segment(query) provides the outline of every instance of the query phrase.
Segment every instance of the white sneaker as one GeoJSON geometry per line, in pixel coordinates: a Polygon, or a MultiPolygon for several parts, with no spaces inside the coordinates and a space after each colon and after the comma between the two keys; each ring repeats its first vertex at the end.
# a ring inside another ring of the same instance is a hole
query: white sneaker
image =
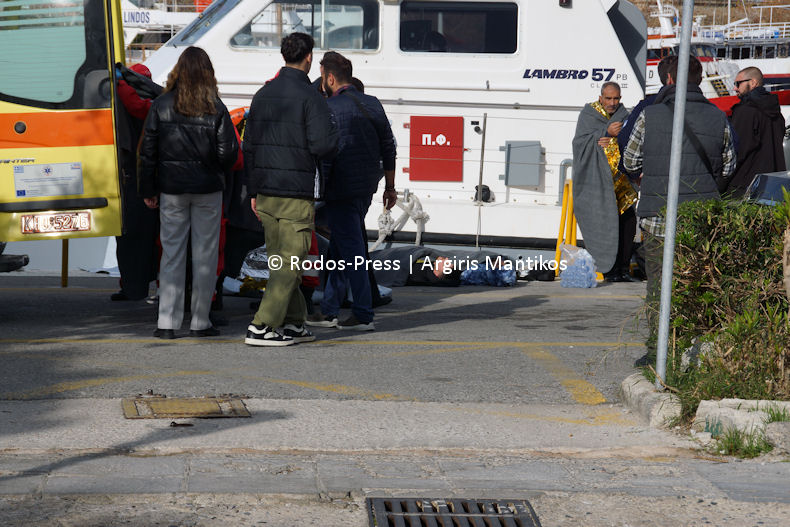
{"type": "Polygon", "coordinates": [[[247,334],[244,342],[249,345],[256,346],[286,346],[296,344],[296,341],[292,338],[279,333],[273,328],[269,326],[258,326],[251,323],[248,327],[247,334]]]}

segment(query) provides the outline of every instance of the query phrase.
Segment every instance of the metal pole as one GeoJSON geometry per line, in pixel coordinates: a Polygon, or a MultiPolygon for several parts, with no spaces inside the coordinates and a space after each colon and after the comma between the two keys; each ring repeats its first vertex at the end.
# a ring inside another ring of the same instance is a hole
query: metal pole
{"type": "Polygon", "coordinates": [[[475,247],[479,249],[479,238],[481,231],[482,192],[482,187],[484,163],[485,145],[487,125],[487,113],[484,113],[482,133],[481,155],[480,159],[479,182],[478,184],[475,198],[477,202],[478,210],[477,227],[475,247]]]}
{"type": "Polygon", "coordinates": [[[676,83],[676,89],[670,157],[670,168],[667,201],[666,224],[663,253],[660,302],[660,313],[657,348],[656,380],[655,385],[658,390],[663,390],[662,384],[666,377],[666,368],[673,269],[680,170],[688,77],[690,46],[694,0],[684,0],[682,20],[683,21],[676,83]]]}
{"type": "Polygon", "coordinates": [[[68,287],[68,273],[69,251],[69,240],[66,238],[62,240],[62,255],[61,278],[61,287],[65,288],[68,287]]]}

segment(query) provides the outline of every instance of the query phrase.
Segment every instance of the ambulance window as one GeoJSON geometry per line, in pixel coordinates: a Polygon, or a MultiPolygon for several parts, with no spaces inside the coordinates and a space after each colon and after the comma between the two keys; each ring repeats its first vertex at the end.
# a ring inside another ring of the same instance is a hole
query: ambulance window
{"type": "Polygon", "coordinates": [[[0,62],[0,99],[47,108],[84,108],[87,89],[85,82],[86,77],[98,78],[94,71],[102,71],[106,78],[107,72],[107,56],[105,40],[103,11],[94,9],[89,0],[65,0],[61,2],[24,2],[20,1],[0,2],[0,48],[2,55],[0,62]]]}
{"type": "Polygon", "coordinates": [[[482,53],[505,54],[515,53],[517,46],[518,24],[518,7],[513,3],[440,2],[406,1],[401,4],[400,21],[400,50],[410,52],[482,53]]]}
{"type": "Polygon", "coordinates": [[[377,0],[326,0],[322,3],[318,0],[313,3],[297,3],[273,2],[263,9],[230,40],[231,46],[238,48],[252,48],[279,49],[283,37],[293,32],[304,32],[314,37],[316,49],[357,50],[370,50],[377,49],[379,45],[379,5],[377,0]]]}

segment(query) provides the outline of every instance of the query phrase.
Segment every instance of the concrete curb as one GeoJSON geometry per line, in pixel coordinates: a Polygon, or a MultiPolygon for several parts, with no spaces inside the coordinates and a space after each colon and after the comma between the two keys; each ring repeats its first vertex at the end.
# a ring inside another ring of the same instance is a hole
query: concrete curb
{"type": "MultiPolygon", "coordinates": [[[[701,401],[692,425],[692,430],[704,433],[709,433],[714,437],[724,433],[728,430],[736,429],[748,435],[757,434],[766,434],[767,430],[766,424],[769,417],[766,409],[773,408],[790,413],[790,401],[749,400],[739,399],[723,399],[718,401],[710,400],[701,401]]],[[[772,430],[772,436],[776,436],[770,441],[776,446],[783,445],[788,439],[780,437],[787,428],[783,426],[774,426],[772,430]]]]}
{"type": "Polygon", "coordinates": [[[640,373],[634,373],[622,381],[619,394],[623,404],[649,422],[650,426],[655,427],[667,428],[676,422],[681,414],[681,405],[679,399],[671,394],[658,392],[652,384],[640,373]]]}

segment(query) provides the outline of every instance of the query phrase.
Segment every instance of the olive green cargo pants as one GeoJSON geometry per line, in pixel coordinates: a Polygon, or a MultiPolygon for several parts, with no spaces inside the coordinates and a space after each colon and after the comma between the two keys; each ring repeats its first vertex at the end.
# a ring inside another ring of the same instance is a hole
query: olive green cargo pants
{"type": "Polygon", "coordinates": [[[306,316],[306,303],[299,287],[302,275],[301,263],[307,256],[311,243],[311,233],[314,227],[314,201],[305,199],[268,196],[258,194],[256,200],[256,209],[263,226],[270,271],[270,276],[261,302],[253,321],[257,326],[265,325],[275,328],[288,324],[302,325],[306,316]]]}

